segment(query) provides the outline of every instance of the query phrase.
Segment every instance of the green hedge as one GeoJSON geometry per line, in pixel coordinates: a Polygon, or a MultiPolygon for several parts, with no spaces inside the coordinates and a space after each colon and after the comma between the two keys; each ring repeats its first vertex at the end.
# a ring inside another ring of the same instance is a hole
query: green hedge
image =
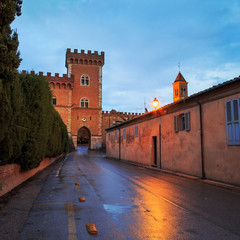
{"type": "Polygon", "coordinates": [[[5,85],[4,88],[0,88],[0,101],[2,101],[0,112],[0,158],[1,164],[5,164],[16,163],[20,165],[23,170],[26,170],[38,167],[44,157],[54,157],[68,150],[68,136],[66,127],[58,113],[52,106],[52,97],[48,82],[43,77],[29,74],[19,74],[19,80],[15,82],[5,85]]]}

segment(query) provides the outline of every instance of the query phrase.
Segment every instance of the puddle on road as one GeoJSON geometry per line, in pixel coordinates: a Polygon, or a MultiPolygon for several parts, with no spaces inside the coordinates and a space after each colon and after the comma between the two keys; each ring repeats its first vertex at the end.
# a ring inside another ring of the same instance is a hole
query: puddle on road
{"type": "Polygon", "coordinates": [[[103,204],[104,208],[107,212],[109,212],[113,214],[123,214],[127,212],[127,210],[137,207],[134,205],[129,205],[125,206],[117,205],[103,204]]]}

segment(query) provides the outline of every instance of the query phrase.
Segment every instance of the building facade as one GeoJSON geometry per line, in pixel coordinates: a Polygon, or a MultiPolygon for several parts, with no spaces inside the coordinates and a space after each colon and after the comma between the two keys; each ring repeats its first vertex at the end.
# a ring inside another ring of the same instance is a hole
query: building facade
{"type": "MultiPolygon", "coordinates": [[[[107,157],[125,160],[157,168],[191,175],[231,184],[240,185],[240,107],[239,103],[240,95],[240,77],[236,78],[191,96],[187,96],[161,108],[119,125],[108,128],[106,140],[107,148],[107,157]]],[[[175,86],[173,83],[173,92],[175,93],[175,86]]],[[[178,82],[180,87],[182,82],[178,82]]]]}
{"type": "MultiPolygon", "coordinates": [[[[139,114],[133,113],[122,113],[114,111],[102,111],[102,67],[103,69],[105,59],[104,52],[99,53],[95,50],[94,52],[81,50],[79,53],[77,49],[72,50],[67,48],[65,65],[68,73],[61,76],[56,72],[53,77],[49,71],[47,75],[43,75],[43,72],[39,72],[39,75],[44,77],[49,83],[53,96],[53,104],[55,108],[59,113],[68,130],[69,136],[72,140],[74,147],[76,148],[78,144],[88,144],[89,148],[96,150],[105,148],[105,128],[112,126],[119,122],[139,116],[139,114]]],[[[33,70],[30,74],[36,74],[33,70]]],[[[26,73],[26,71],[22,71],[22,73],[26,73]]]]}

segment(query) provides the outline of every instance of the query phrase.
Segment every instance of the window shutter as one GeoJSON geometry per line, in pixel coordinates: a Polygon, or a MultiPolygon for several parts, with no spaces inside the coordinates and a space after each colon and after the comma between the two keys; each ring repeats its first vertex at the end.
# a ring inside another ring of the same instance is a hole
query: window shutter
{"type": "Polygon", "coordinates": [[[239,119],[239,100],[238,99],[234,99],[233,102],[233,111],[234,121],[238,121],[239,119]]]}
{"type": "Polygon", "coordinates": [[[178,116],[175,115],[174,118],[174,131],[177,132],[178,132],[178,116]]]}
{"type": "Polygon", "coordinates": [[[233,99],[233,112],[234,128],[234,136],[235,144],[240,144],[240,125],[239,108],[239,99],[233,99]]]}
{"type": "Polygon", "coordinates": [[[232,116],[231,105],[231,101],[227,101],[226,104],[226,120],[227,122],[231,122],[232,120],[232,116]]]}
{"type": "Polygon", "coordinates": [[[190,131],[190,112],[187,112],[183,115],[185,115],[185,129],[186,131],[190,131]]]}
{"type": "Polygon", "coordinates": [[[232,122],[232,101],[230,100],[225,103],[226,119],[227,136],[227,140],[228,144],[233,144],[234,142],[234,126],[232,122]]]}
{"type": "Polygon", "coordinates": [[[238,122],[234,124],[235,134],[235,143],[239,145],[240,143],[240,122],[238,122]]]}

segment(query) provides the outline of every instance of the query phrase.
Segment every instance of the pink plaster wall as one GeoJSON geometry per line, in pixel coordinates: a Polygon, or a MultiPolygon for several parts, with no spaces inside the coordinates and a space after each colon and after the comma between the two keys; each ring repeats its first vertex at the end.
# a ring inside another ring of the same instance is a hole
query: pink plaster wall
{"type": "Polygon", "coordinates": [[[209,92],[194,101],[190,100],[186,105],[184,102],[175,106],[175,108],[170,107],[165,109],[167,112],[157,118],[150,119],[150,115],[144,118],[131,122],[127,125],[121,125],[120,134],[120,158],[119,155],[119,129],[108,130],[107,135],[106,156],[109,157],[120,159],[151,166],[153,158],[152,137],[157,135],[157,142],[158,146],[157,153],[157,166],[163,169],[201,177],[204,172],[206,178],[213,180],[231,184],[240,185],[240,146],[231,146],[227,144],[225,108],[225,102],[234,98],[240,98],[240,94],[238,90],[238,86],[227,86],[226,88],[218,89],[213,92],[209,92]],[[190,131],[174,131],[174,117],[186,112],[190,112],[190,131]],[[203,159],[201,151],[200,108],[197,101],[201,101],[202,111],[202,125],[203,159]],[[134,128],[138,124],[139,134],[137,138],[134,135],[134,128]],[[124,127],[126,130],[126,139],[122,138],[124,127]],[[161,139],[161,156],[159,153],[159,139],[161,139]],[[118,136],[115,141],[115,131],[117,131],[118,136]],[[159,131],[159,124],[161,127],[161,134],[159,131]],[[107,136],[110,132],[110,140],[107,136]]]}
{"type": "MultiPolygon", "coordinates": [[[[158,164],[160,156],[159,143],[159,129],[160,119],[156,118],[146,121],[142,122],[135,125],[130,125],[120,129],[120,142],[121,140],[120,147],[121,145],[120,152],[120,159],[134,162],[145,165],[152,165],[152,156],[153,152],[152,141],[152,137],[155,136],[157,137],[157,146],[158,164]],[[138,137],[135,137],[135,126],[138,125],[138,137]],[[126,131],[126,139],[123,139],[123,132],[124,128],[126,131]]],[[[106,137],[107,141],[107,146],[106,153],[108,157],[115,158],[119,159],[119,130],[115,130],[110,132],[110,141],[108,137],[109,132],[106,137]],[[115,139],[115,131],[117,131],[117,139],[115,139]]]]}
{"type": "Polygon", "coordinates": [[[184,173],[196,176],[201,176],[201,147],[200,130],[199,109],[197,105],[193,107],[189,108],[169,114],[165,115],[161,117],[161,129],[162,137],[161,144],[162,154],[161,165],[163,169],[184,173]],[[190,131],[182,131],[174,132],[174,115],[179,115],[186,112],[190,112],[190,131]]]}
{"type": "Polygon", "coordinates": [[[159,127],[160,119],[155,118],[151,120],[136,124],[125,128],[126,130],[126,139],[123,139],[123,129],[121,129],[121,159],[131,161],[145,165],[151,166],[152,164],[152,156],[153,152],[152,141],[152,137],[155,136],[157,137],[157,153],[158,161],[160,156],[159,151],[159,127]],[[135,126],[138,126],[138,137],[135,137],[135,126]]]}
{"type": "Polygon", "coordinates": [[[108,132],[106,138],[107,143],[106,148],[106,156],[110,158],[120,159],[119,158],[119,133],[118,129],[114,129],[116,130],[110,131],[108,132]],[[115,132],[117,132],[117,139],[115,139],[115,132]]]}
{"type": "Polygon", "coordinates": [[[212,179],[218,180],[223,182],[236,184],[240,185],[240,146],[231,146],[227,145],[226,127],[225,108],[225,101],[235,98],[240,98],[240,93],[233,95],[217,100],[203,104],[202,108],[203,112],[203,126],[204,158],[206,177],[212,179]]]}

